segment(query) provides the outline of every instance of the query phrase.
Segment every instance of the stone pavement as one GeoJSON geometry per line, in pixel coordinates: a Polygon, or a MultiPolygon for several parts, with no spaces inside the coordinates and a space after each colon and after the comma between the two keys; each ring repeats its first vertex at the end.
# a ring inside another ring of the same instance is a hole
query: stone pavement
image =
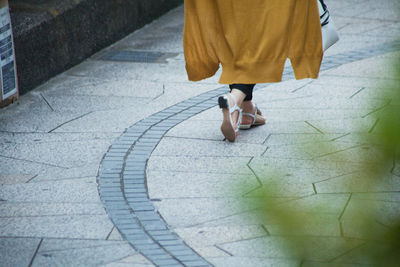
{"type": "Polygon", "coordinates": [[[216,97],[228,89],[217,84],[218,76],[195,84],[187,82],[181,44],[184,8],[180,7],[22,97],[19,104],[0,110],[0,262],[6,266],[100,265],[115,266],[322,266],[363,265],[364,261],[348,261],[364,241],[357,239],[357,231],[346,224],[354,215],[357,202],[378,198],[382,203],[382,220],[375,226],[386,225],[399,214],[399,176],[388,171],[389,178],[378,191],[372,192],[358,183],[342,185],[348,176],[358,172],[362,160],[353,156],[362,150],[371,163],[377,158],[372,149],[361,145],[356,137],[379,131],[380,123],[372,116],[390,105],[389,100],[377,96],[377,89],[384,81],[389,87],[398,85],[399,79],[388,65],[389,60],[399,56],[400,47],[396,40],[399,35],[400,19],[396,11],[400,6],[396,0],[370,1],[328,1],[342,40],[327,52],[319,80],[294,80],[288,65],[282,84],[260,84],[254,98],[268,119],[267,125],[240,133],[236,143],[224,142],[219,131],[221,115],[216,105],[216,97]],[[320,223],[299,229],[299,235],[312,235],[315,239],[315,257],[301,263],[286,257],[280,249],[283,233],[272,223],[266,224],[256,216],[258,211],[251,200],[277,182],[268,175],[276,170],[285,171],[274,194],[283,207],[297,204],[303,206],[320,223]],[[330,143],[335,149],[322,154],[311,145],[330,143]],[[163,58],[157,59],[157,54],[138,54],[131,51],[163,52],[163,58]],[[330,203],[330,213],[321,213],[318,205],[330,203]],[[156,59],[155,63],[131,62],[135,59],[145,61],[156,59]],[[338,154],[348,158],[347,162],[338,162],[338,154]],[[336,243],[343,244],[341,252],[334,249],[336,243]]]}

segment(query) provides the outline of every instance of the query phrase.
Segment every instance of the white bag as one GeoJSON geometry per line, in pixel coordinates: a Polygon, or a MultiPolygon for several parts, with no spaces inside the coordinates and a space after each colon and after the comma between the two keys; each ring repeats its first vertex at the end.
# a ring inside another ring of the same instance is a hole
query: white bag
{"type": "Polygon", "coordinates": [[[330,16],[328,9],[323,0],[316,0],[318,1],[319,9],[321,24],[322,31],[323,45],[323,51],[325,51],[339,40],[339,36],[337,30],[333,21],[330,16]]]}

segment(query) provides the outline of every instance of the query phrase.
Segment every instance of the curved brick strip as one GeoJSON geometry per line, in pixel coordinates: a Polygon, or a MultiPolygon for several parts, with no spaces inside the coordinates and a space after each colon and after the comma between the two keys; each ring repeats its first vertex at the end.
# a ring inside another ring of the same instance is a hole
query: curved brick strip
{"type": "MultiPolygon", "coordinates": [[[[213,266],[201,257],[187,245],[171,230],[157,211],[148,195],[146,183],[146,164],[152,153],[162,138],[171,128],[197,114],[215,106],[219,95],[226,93],[226,88],[222,87],[202,94],[179,103],[148,117],[132,126],[111,146],[101,162],[98,177],[98,187],[101,199],[109,216],[126,240],[137,250],[154,264],[158,266],[213,266]]],[[[327,70],[345,64],[372,57],[381,54],[400,50],[400,43],[396,42],[345,53],[325,58],[321,70],[327,70]]],[[[294,76],[291,69],[286,69],[283,77],[284,81],[290,79],[294,76]]]]}

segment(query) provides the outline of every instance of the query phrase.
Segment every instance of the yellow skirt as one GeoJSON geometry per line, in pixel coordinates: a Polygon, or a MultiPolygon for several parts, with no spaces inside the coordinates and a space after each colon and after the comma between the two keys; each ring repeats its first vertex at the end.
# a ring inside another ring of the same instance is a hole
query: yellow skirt
{"type": "Polygon", "coordinates": [[[214,76],[221,63],[222,73],[219,83],[226,84],[240,83],[247,84],[277,82],[282,80],[283,68],[288,57],[290,59],[297,79],[308,78],[317,78],[323,56],[321,28],[317,0],[185,0],[184,50],[188,77],[190,81],[197,81],[214,76]]]}

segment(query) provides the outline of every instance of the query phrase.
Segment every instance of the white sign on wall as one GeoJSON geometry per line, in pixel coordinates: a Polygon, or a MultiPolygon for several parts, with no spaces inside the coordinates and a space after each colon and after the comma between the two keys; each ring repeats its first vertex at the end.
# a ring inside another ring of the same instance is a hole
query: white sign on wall
{"type": "Polygon", "coordinates": [[[14,95],[18,92],[16,71],[15,56],[11,23],[9,11],[8,4],[0,9],[0,60],[1,90],[1,101],[9,97],[14,95]]]}

